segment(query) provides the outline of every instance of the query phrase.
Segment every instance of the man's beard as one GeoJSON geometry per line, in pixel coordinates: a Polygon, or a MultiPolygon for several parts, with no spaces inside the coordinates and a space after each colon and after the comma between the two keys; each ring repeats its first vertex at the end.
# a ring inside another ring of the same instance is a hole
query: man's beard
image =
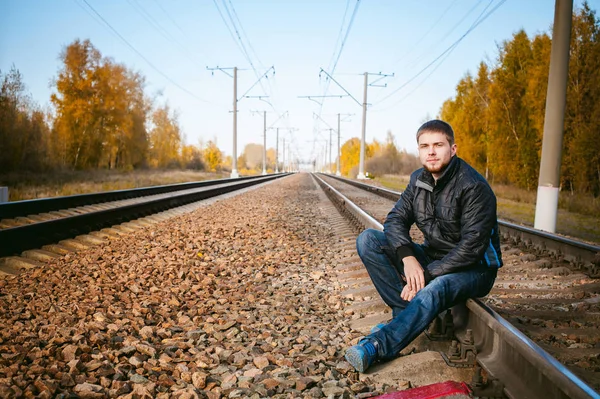
{"type": "Polygon", "coordinates": [[[431,173],[439,174],[443,172],[448,166],[452,158],[451,157],[448,161],[439,165],[431,166],[426,163],[423,165],[425,170],[426,170],[431,173]]]}

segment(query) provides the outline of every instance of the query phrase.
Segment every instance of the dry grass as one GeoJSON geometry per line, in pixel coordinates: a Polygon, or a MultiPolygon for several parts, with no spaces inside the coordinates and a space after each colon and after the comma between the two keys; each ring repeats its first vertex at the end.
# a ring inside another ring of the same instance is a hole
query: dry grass
{"type": "Polygon", "coordinates": [[[9,200],[14,201],[62,196],[127,189],[152,186],[204,180],[218,179],[230,176],[223,173],[211,173],[188,170],[147,170],[127,172],[99,170],[97,171],[68,171],[48,174],[30,173],[13,173],[0,176],[0,186],[9,186],[9,200]]]}
{"type": "MultiPolygon", "coordinates": [[[[600,200],[592,196],[574,195],[562,191],[559,196],[559,207],[557,219],[557,233],[596,244],[600,244],[600,200]]],[[[538,193],[504,185],[493,185],[492,187],[498,199],[498,215],[500,219],[531,227],[534,225],[535,213],[535,205],[538,193]]],[[[374,179],[383,186],[398,191],[403,191],[408,183],[409,176],[401,176],[385,175],[374,179]]]]}

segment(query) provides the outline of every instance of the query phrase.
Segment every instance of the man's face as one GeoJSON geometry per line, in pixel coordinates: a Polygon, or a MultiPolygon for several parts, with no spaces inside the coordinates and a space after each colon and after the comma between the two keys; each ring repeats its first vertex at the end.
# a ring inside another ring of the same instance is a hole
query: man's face
{"type": "Polygon", "coordinates": [[[446,136],[442,133],[425,131],[420,135],[418,140],[419,156],[421,162],[424,168],[432,174],[434,178],[438,178],[450,162],[451,158],[456,154],[456,144],[450,145],[446,136]]]}

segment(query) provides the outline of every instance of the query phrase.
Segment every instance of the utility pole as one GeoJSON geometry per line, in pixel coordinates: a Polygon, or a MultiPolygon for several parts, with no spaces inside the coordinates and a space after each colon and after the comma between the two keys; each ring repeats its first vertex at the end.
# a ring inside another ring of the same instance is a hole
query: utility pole
{"type": "Polygon", "coordinates": [[[544,130],[534,226],[537,229],[543,230],[554,233],[556,229],[557,214],[560,179],[560,170],[562,150],[564,119],[569,60],[570,35],[571,31],[573,0],[556,0],[555,9],[551,53],[544,124],[544,130]]]}
{"type": "Polygon", "coordinates": [[[260,77],[258,79],[239,99],[237,93],[237,73],[238,69],[237,67],[229,68],[223,68],[216,66],[218,67],[212,68],[207,67],[207,70],[211,70],[214,76],[214,70],[218,70],[233,78],[234,85],[233,86],[233,138],[232,169],[230,177],[235,178],[240,177],[237,168],[237,105],[238,101],[242,98],[259,83],[261,79],[267,75],[272,68],[274,74],[274,67],[272,66],[260,77]],[[231,75],[225,71],[229,69],[233,69],[233,75],[231,75]]]}
{"type": "Polygon", "coordinates": [[[359,169],[357,179],[365,179],[366,177],[364,171],[365,156],[365,152],[366,124],[367,100],[368,72],[364,72],[364,88],[362,108],[362,118],[361,139],[359,169]]]}
{"type": "Polygon", "coordinates": [[[328,169],[328,173],[332,173],[331,167],[332,163],[331,153],[332,147],[332,133],[333,129],[330,128],[329,131],[329,158],[328,169]]]}
{"type": "MultiPolygon", "coordinates": [[[[291,133],[292,132],[298,130],[297,128],[293,127],[281,127],[273,128],[272,126],[287,113],[287,110],[284,115],[280,116],[280,118],[271,124],[271,126],[267,128],[270,129],[276,129],[276,140],[275,167],[275,173],[279,173],[278,164],[279,166],[278,158],[279,160],[279,130],[286,130],[291,133]]],[[[284,167],[282,171],[286,171],[284,167]]],[[[284,158],[284,163],[285,161],[285,156],[284,158]]],[[[285,145],[285,141],[284,139],[284,143],[285,145]]],[[[284,150],[285,152],[285,147],[284,150]]]]}
{"type": "Polygon", "coordinates": [[[338,132],[337,149],[337,153],[336,172],[336,176],[341,176],[340,167],[340,159],[341,155],[340,146],[340,113],[338,113],[338,117],[337,119],[338,125],[337,134],[338,132]]]}
{"type": "Polygon", "coordinates": [[[276,145],[275,164],[275,173],[279,173],[278,166],[278,152],[279,134],[279,128],[276,128],[276,145]]]}
{"type": "Polygon", "coordinates": [[[387,77],[393,77],[394,74],[388,75],[390,74],[374,73],[364,72],[364,83],[363,102],[361,103],[355,98],[329,74],[321,68],[320,73],[324,73],[358,104],[362,106],[363,115],[362,119],[361,140],[359,170],[357,179],[365,179],[366,177],[364,172],[365,154],[366,124],[367,98],[367,90],[368,86],[384,87],[388,84],[380,85],[375,85],[376,82],[387,77]],[[379,76],[379,79],[369,85],[368,80],[369,75],[379,76]]]}
{"type": "Polygon", "coordinates": [[[286,170],[285,165],[286,165],[285,160],[285,136],[283,139],[283,160],[282,164],[283,172],[287,171],[286,170]]]}
{"type": "Polygon", "coordinates": [[[237,169],[237,101],[237,67],[233,67],[233,80],[234,84],[233,89],[233,138],[232,161],[232,169],[230,177],[233,178],[238,178],[239,176],[237,169]]]}
{"type": "Polygon", "coordinates": [[[263,114],[264,118],[263,131],[263,166],[262,175],[266,175],[266,129],[267,131],[266,122],[266,111],[264,111],[263,114]]]}

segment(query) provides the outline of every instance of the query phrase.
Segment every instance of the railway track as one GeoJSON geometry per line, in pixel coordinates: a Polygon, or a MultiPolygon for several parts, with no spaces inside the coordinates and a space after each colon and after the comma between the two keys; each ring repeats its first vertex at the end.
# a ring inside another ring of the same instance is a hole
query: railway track
{"type": "MultiPolygon", "coordinates": [[[[485,299],[468,301],[466,308],[453,308],[454,319],[448,316],[431,328],[429,336],[436,339],[456,335],[462,343],[457,346],[476,347],[478,361],[487,373],[501,382],[490,379],[489,389],[497,393],[500,389],[511,398],[537,397],[557,397],[572,398],[597,397],[600,387],[600,314],[599,247],[582,243],[500,221],[503,255],[505,265],[499,272],[494,289],[485,299]],[[467,337],[467,328],[473,331],[473,337],[467,337]],[[469,313],[468,322],[463,321],[465,312],[469,313]]],[[[399,193],[349,180],[320,174],[318,179],[329,195],[357,226],[359,230],[368,227],[382,229],[381,223],[399,197],[399,193]]],[[[356,275],[348,285],[347,295],[355,299],[354,311],[362,317],[379,313],[378,320],[385,319],[386,306],[379,298],[366,273],[358,264],[347,273],[356,275]]],[[[411,233],[416,241],[423,240],[416,228],[411,233]]],[[[426,348],[436,346],[429,342],[416,344],[426,348]]],[[[364,324],[375,324],[373,320],[364,324]]]]}
{"type": "MultiPolygon", "coordinates": [[[[477,358],[482,365],[483,370],[476,368],[467,372],[472,385],[482,397],[492,397],[501,396],[503,392],[510,397],[516,398],[539,397],[562,397],[577,398],[598,397],[597,393],[583,383],[562,365],[566,365],[597,390],[597,379],[596,363],[598,359],[597,343],[599,339],[597,331],[597,304],[596,300],[597,296],[594,286],[596,280],[589,276],[594,276],[594,268],[598,265],[589,261],[589,256],[578,252],[565,255],[557,252],[549,255],[538,249],[543,245],[521,233],[511,236],[507,234],[503,246],[506,264],[498,278],[496,287],[483,303],[476,301],[471,301],[467,304],[467,308],[453,308],[454,317],[451,325],[449,317],[444,319],[430,331],[429,337],[422,336],[409,347],[405,353],[417,350],[433,349],[442,351],[448,354],[451,361],[461,360],[449,354],[450,338],[454,333],[461,343],[456,348],[469,348],[469,334],[466,329],[472,330],[472,349],[477,351],[477,358]],[[537,342],[561,362],[558,362],[538,351],[536,345],[530,344],[523,334],[525,334],[537,342]],[[561,295],[557,295],[556,288],[570,284],[566,289],[562,289],[561,295]],[[471,316],[465,325],[464,312],[470,312],[471,316]],[[501,319],[496,313],[502,314],[507,320],[501,319]],[[430,337],[441,341],[430,341],[430,337]],[[532,270],[528,269],[532,265],[536,265],[532,270]],[[530,282],[533,277],[537,282],[530,282]],[[522,333],[517,332],[516,328],[520,329],[522,333]],[[513,365],[517,358],[517,366],[513,365]],[[499,355],[506,356],[502,359],[499,355]],[[564,300],[570,298],[570,302],[564,300]]],[[[387,317],[386,310],[380,301],[372,300],[377,295],[369,285],[370,281],[366,277],[354,249],[354,237],[347,229],[347,222],[334,218],[329,221],[337,244],[331,244],[330,251],[336,256],[336,260],[331,264],[337,265],[336,270],[345,276],[354,275],[340,284],[346,288],[343,294],[347,300],[353,297],[353,304],[348,308],[344,310],[345,314],[352,315],[354,330],[360,325],[364,328],[369,327],[387,317]],[[365,314],[378,314],[373,318],[364,318],[365,314]]],[[[338,338],[333,339],[329,342],[336,345],[327,347],[327,352],[330,360],[315,370],[310,366],[306,367],[302,366],[299,370],[302,375],[315,372],[315,381],[321,381],[317,387],[312,388],[317,396],[320,389],[323,393],[330,392],[344,392],[357,394],[366,390],[380,389],[387,385],[375,384],[369,380],[373,375],[365,375],[344,377],[347,372],[343,365],[334,359],[341,357],[345,348],[349,345],[347,332],[340,336],[346,337],[343,341],[338,338]],[[334,365],[337,371],[329,371],[324,381],[320,375],[334,365]],[[338,374],[339,383],[334,384],[326,379],[338,374]],[[360,376],[361,382],[356,381],[360,376]],[[340,371],[345,374],[339,375],[340,371]]],[[[357,190],[351,193],[347,185],[344,189],[341,182],[325,178],[329,182],[342,190],[359,205],[378,218],[383,218],[397,197],[398,193],[381,191],[388,199],[380,195],[374,196],[363,189],[353,188],[357,190]]],[[[248,380],[241,377],[241,373],[245,373],[248,366],[242,368],[238,364],[235,371],[230,364],[228,370],[219,368],[219,374],[211,368],[207,369],[215,376],[211,383],[212,389],[219,390],[223,393],[228,393],[234,389],[249,389],[251,393],[256,388],[258,392],[263,392],[261,387],[266,386],[259,377],[248,385],[248,380]],[[238,387],[228,387],[232,378],[230,373],[234,373],[240,378],[238,387]]],[[[159,213],[116,226],[106,223],[114,227],[89,233],[74,240],[68,239],[57,245],[49,244],[48,249],[57,248],[64,244],[67,247],[71,245],[84,245],[102,237],[118,235],[120,230],[129,230],[129,226],[147,226],[150,220],[164,220],[167,216],[159,213]]],[[[5,346],[1,363],[4,362],[12,368],[19,363],[12,363],[11,357],[23,352],[29,360],[37,365],[38,360],[36,349],[28,346],[22,348],[18,345],[13,348],[8,345],[14,342],[15,335],[5,335],[8,331],[2,331],[5,346]]],[[[23,378],[8,380],[7,376],[13,375],[20,376],[13,371],[7,372],[8,368],[0,369],[0,388],[5,384],[16,384],[23,390],[29,389],[28,380],[23,378]]],[[[352,216],[355,225],[377,227],[377,222],[372,219],[357,206],[352,216]]],[[[172,249],[174,254],[184,254],[183,250],[173,250],[173,248],[188,248],[190,243],[176,244],[170,242],[168,251],[159,244],[155,247],[162,250],[147,253],[160,254],[164,252],[169,253],[172,249]]],[[[90,259],[102,259],[102,263],[107,255],[86,255],[86,251],[80,251],[80,255],[71,259],[80,259],[78,265],[74,270],[84,266],[90,259]]],[[[41,306],[44,296],[34,298],[30,288],[25,291],[29,297],[23,304],[28,309],[41,306]]],[[[57,269],[53,267],[52,275],[62,269],[67,271],[72,269],[69,265],[70,259],[61,259],[55,258],[47,263],[51,265],[58,262],[64,266],[57,269]]],[[[425,380],[418,380],[429,373],[416,370],[412,373],[415,377],[409,379],[412,386],[426,384],[425,380]]],[[[239,240],[236,234],[230,237],[226,226],[225,230],[219,228],[215,230],[216,235],[227,234],[222,238],[227,242],[234,240],[236,249],[240,244],[235,240],[239,240]]],[[[140,263],[138,258],[147,250],[147,244],[143,244],[143,250],[134,253],[132,267],[141,267],[145,265],[145,261],[140,263]]],[[[87,232],[94,228],[99,229],[102,225],[89,224],[85,227],[80,227],[78,232],[71,231],[70,236],[87,232]]],[[[35,249],[27,249],[22,255],[31,261],[40,255],[40,251],[35,249]]],[[[214,333],[216,338],[219,342],[222,338],[219,334],[220,329],[212,330],[210,321],[202,328],[210,335],[214,333]]],[[[66,343],[62,344],[58,341],[51,344],[48,348],[39,347],[44,352],[54,353],[50,348],[57,346],[62,352],[66,343]]],[[[10,292],[11,283],[6,282],[0,288],[0,297],[10,292]]],[[[155,239],[154,232],[146,230],[142,234],[152,245],[155,239]]],[[[99,379],[94,368],[85,371],[92,382],[99,379]]],[[[292,236],[308,237],[311,233],[295,228],[292,236]]],[[[282,393],[286,391],[285,384],[275,388],[269,388],[265,392],[282,393]]],[[[222,311],[226,303],[220,297],[218,301],[212,301],[218,311],[222,311]]],[[[135,373],[130,376],[126,372],[126,368],[122,368],[122,374],[131,379],[127,384],[132,384],[133,379],[141,379],[135,373]]],[[[259,240],[272,241],[272,233],[267,231],[262,233],[259,240]]],[[[224,181],[219,181],[215,184],[209,184],[213,189],[231,191],[232,187],[223,188],[215,187],[224,181]]],[[[150,309],[148,314],[150,322],[154,318],[160,318],[159,314],[150,309]]],[[[315,336],[318,340],[305,347],[316,348],[324,342],[315,336]]],[[[40,269],[34,269],[30,277],[41,278],[40,269]]],[[[0,230],[0,234],[19,228],[28,227],[24,225],[0,230]]],[[[401,386],[398,382],[399,378],[395,376],[388,386],[401,386]]],[[[109,356],[110,364],[121,364],[124,359],[113,359],[109,356]]],[[[18,335],[16,339],[24,338],[26,343],[34,335],[18,335]]],[[[103,352],[94,351],[94,356],[99,356],[103,353],[113,353],[104,347],[103,352]]],[[[135,218],[148,211],[134,211],[131,218],[135,218]]],[[[261,205],[252,205],[255,210],[260,211],[257,215],[263,214],[261,205]]],[[[344,323],[338,322],[337,326],[330,329],[345,329],[344,323]]],[[[269,337],[269,333],[265,333],[263,325],[259,337],[269,337]]],[[[61,355],[57,355],[57,360],[40,360],[44,362],[57,361],[60,366],[61,355]]],[[[322,276],[322,272],[317,272],[313,277],[318,280],[322,276]]],[[[465,360],[469,361],[470,354],[471,350],[466,350],[465,360]]],[[[412,367],[411,356],[406,356],[407,364],[412,367]]],[[[553,248],[566,243],[559,244],[542,244],[553,248]]],[[[173,314],[179,312],[179,306],[173,305],[173,314]]],[[[169,265],[186,264],[187,260],[177,263],[168,262],[169,265]]],[[[33,392],[43,388],[41,384],[37,384],[33,392]]],[[[107,245],[105,240],[101,245],[93,248],[102,248],[107,245]]],[[[137,274],[129,273],[128,278],[136,278],[137,274]]],[[[15,310],[15,317],[21,320],[18,315],[23,313],[15,310]]],[[[269,245],[266,241],[265,247],[269,251],[273,251],[269,245]]],[[[287,328],[297,329],[296,322],[287,328]]],[[[111,241],[110,246],[119,245],[117,241],[111,241]]],[[[25,368],[22,373],[34,375],[25,368]]],[[[223,249],[227,250],[231,246],[224,243],[223,249]]],[[[220,269],[216,270],[211,273],[225,273],[220,269]]],[[[83,345],[84,356],[89,348],[83,345]]],[[[40,279],[39,289],[45,289],[40,279]]],[[[98,269],[93,269],[94,276],[99,273],[98,269]]],[[[299,359],[304,359],[303,354],[298,352],[299,359]]],[[[306,337],[302,340],[310,343],[310,338],[306,337]]],[[[262,371],[268,373],[273,370],[268,368],[262,371]]],[[[212,266],[220,268],[222,264],[218,263],[212,266]]],[[[213,295],[222,295],[218,289],[213,295]]],[[[207,353],[212,353],[210,347],[206,347],[207,353]]],[[[108,254],[113,253],[111,248],[107,248],[108,254]]],[[[311,254],[311,249],[301,259],[311,254]]],[[[284,334],[281,339],[291,339],[284,334]]],[[[148,343],[158,342],[149,338],[148,343]]],[[[177,272],[177,277],[186,277],[177,272]]],[[[278,337],[279,332],[270,332],[278,337]]],[[[52,286],[51,290],[56,290],[58,286],[52,286]]],[[[332,286],[328,285],[328,291],[332,291],[332,286]]],[[[160,346],[156,346],[157,351],[161,352],[160,346]]],[[[404,370],[403,378],[408,379],[404,370]]],[[[211,262],[201,262],[211,266],[211,262]]],[[[23,282],[28,281],[28,277],[24,277],[23,282]]],[[[345,206],[352,207],[348,201],[345,206]]],[[[70,217],[80,217],[80,215],[71,215],[70,217]]],[[[192,347],[189,352],[195,354],[192,347]]],[[[192,236],[197,241],[197,234],[192,236]]],[[[90,340],[95,339],[95,336],[90,336],[90,340]]],[[[75,220],[79,221],[86,220],[80,218],[75,220]]],[[[151,356],[148,362],[154,361],[151,356]]],[[[202,196],[209,197],[206,192],[202,196]]],[[[246,323],[239,319],[238,323],[246,323]]],[[[6,244],[1,240],[1,246],[6,244]]],[[[227,259],[233,259],[228,254],[227,259]]],[[[157,274],[162,269],[156,269],[157,274]]],[[[39,320],[44,325],[43,318],[39,320]]],[[[36,333],[42,333],[43,328],[36,333]]],[[[275,280],[274,285],[280,284],[275,280]]],[[[232,292],[238,291],[233,287],[232,292]]],[[[124,204],[128,207],[133,204],[124,204]]],[[[75,379],[78,385],[80,380],[75,379]]],[[[99,211],[92,209],[93,213],[99,211]]],[[[258,282],[262,280],[257,276],[258,282]]],[[[230,325],[226,323],[223,328],[230,325]]],[[[106,259],[111,259],[109,254],[106,259]]],[[[247,273],[245,268],[242,273],[247,273]]],[[[93,251],[105,251],[96,249],[93,251]]],[[[83,271],[84,277],[87,272],[83,271]]],[[[171,290],[177,289],[172,286],[171,290]]],[[[140,295],[145,292],[141,290],[140,295]]],[[[139,367],[137,373],[141,372],[139,367]]],[[[101,389],[96,386],[94,389],[101,389]]],[[[132,245],[134,241],[127,245],[132,245]]],[[[12,280],[16,282],[21,280],[12,280]]]]}
{"type": "Polygon", "coordinates": [[[122,230],[128,229],[127,224],[134,220],[139,224],[151,223],[151,220],[141,218],[160,218],[159,213],[178,207],[275,179],[287,174],[257,176],[196,182],[136,189],[25,201],[11,202],[0,205],[0,257],[5,257],[0,263],[0,269],[12,271],[21,268],[36,265],[36,261],[62,255],[71,250],[82,249],[86,244],[97,244],[107,237],[119,233],[112,226],[119,225],[122,230]],[[21,253],[21,257],[13,258],[21,253]]]}

